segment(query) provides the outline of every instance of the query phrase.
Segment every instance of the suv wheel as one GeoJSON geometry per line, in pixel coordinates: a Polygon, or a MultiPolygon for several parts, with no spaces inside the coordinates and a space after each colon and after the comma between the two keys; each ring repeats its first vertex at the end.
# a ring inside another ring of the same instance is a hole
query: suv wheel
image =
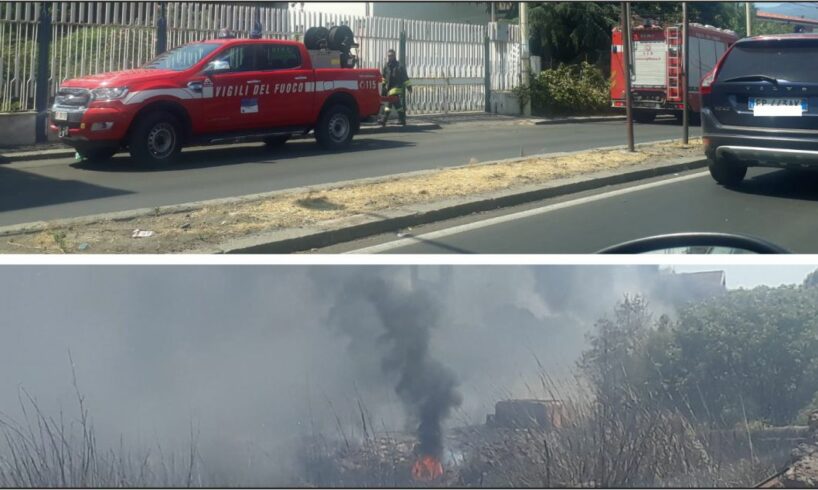
{"type": "Polygon", "coordinates": [[[747,172],[747,167],[730,160],[723,158],[718,158],[714,157],[709,166],[709,170],[711,175],[716,182],[726,187],[730,187],[738,185],[744,178],[747,172]]]}
{"type": "Polygon", "coordinates": [[[354,123],[355,114],[351,109],[343,105],[336,105],[331,107],[322,114],[315,130],[315,136],[318,143],[322,148],[329,150],[338,150],[348,147],[354,135],[355,121],[354,123]]]}
{"type": "Polygon", "coordinates": [[[181,125],[174,115],[166,112],[154,112],[147,115],[136,123],[129,138],[129,147],[132,158],[139,164],[151,168],[160,168],[170,165],[181,150],[181,125]]]}

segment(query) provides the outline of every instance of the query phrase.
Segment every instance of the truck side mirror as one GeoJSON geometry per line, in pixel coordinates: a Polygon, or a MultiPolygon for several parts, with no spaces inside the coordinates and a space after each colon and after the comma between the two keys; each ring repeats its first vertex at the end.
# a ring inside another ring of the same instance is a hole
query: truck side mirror
{"type": "Polygon", "coordinates": [[[205,69],[203,73],[207,75],[228,71],[230,70],[230,63],[226,60],[213,60],[207,64],[205,69]]]}

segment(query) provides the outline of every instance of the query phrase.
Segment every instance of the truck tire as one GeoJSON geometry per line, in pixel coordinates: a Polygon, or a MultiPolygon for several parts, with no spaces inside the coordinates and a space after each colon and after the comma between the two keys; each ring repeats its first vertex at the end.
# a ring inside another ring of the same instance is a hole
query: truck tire
{"type": "Polygon", "coordinates": [[[147,168],[161,168],[171,165],[182,148],[182,136],[181,125],[175,116],[167,112],[158,111],[149,113],[137,121],[132,129],[129,139],[129,148],[131,156],[136,163],[147,168]]]}
{"type": "Polygon", "coordinates": [[[78,151],[77,152],[83,161],[93,164],[105,162],[111,158],[119,150],[116,148],[97,148],[93,149],[78,151]]]}
{"type": "Polygon", "coordinates": [[[321,147],[328,150],[339,150],[348,147],[354,135],[355,121],[355,113],[347,106],[338,104],[330,107],[322,113],[315,129],[315,136],[316,140],[321,147]]]}
{"type": "Polygon", "coordinates": [[[709,164],[709,171],[714,180],[719,184],[729,188],[737,186],[744,178],[747,172],[747,166],[738,163],[734,161],[723,158],[714,157],[709,164]]]}
{"type": "Polygon", "coordinates": [[[633,111],[633,118],[636,122],[641,123],[650,123],[654,121],[657,113],[650,111],[633,111]]]}
{"type": "Polygon", "coordinates": [[[344,52],[349,52],[350,47],[354,42],[354,35],[352,30],[346,25],[341,25],[339,26],[335,26],[329,29],[328,34],[328,39],[329,49],[344,52]]]}
{"type": "Polygon", "coordinates": [[[285,135],[278,135],[265,137],[263,140],[267,148],[277,148],[282,146],[290,139],[291,135],[287,134],[285,135]]]}
{"type": "Polygon", "coordinates": [[[322,44],[328,44],[329,30],[324,27],[317,26],[307,29],[304,36],[304,45],[309,50],[315,50],[320,49],[322,44]]]}
{"type": "MultiPolygon", "coordinates": [[[[700,113],[690,110],[688,113],[688,117],[689,125],[694,126],[699,126],[701,123],[700,113]]],[[[683,112],[678,112],[674,115],[678,123],[683,123],[683,112]]]]}

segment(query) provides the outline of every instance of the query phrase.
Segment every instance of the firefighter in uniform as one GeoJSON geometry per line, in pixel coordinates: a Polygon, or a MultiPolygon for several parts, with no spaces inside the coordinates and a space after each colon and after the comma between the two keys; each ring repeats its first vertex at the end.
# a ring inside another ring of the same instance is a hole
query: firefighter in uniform
{"type": "Polygon", "coordinates": [[[385,96],[397,96],[397,102],[387,104],[384,110],[384,114],[381,119],[380,124],[385,127],[393,107],[397,111],[400,125],[406,125],[405,90],[412,92],[412,86],[405,69],[396,58],[395,49],[390,49],[387,53],[388,60],[382,71],[383,81],[382,94],[385,96]]]}

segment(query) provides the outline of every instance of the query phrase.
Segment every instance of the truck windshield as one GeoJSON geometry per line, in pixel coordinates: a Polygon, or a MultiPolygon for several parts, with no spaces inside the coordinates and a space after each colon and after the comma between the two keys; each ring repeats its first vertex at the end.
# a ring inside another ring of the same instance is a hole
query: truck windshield
{"type": "Polygon", "coordinates": [[[180,71],[190,68],[201,60],[220,45],[216,43],[194,43],[178,47],[164,53],[142,67],[149,69],[164,69],[180,71]]]}

